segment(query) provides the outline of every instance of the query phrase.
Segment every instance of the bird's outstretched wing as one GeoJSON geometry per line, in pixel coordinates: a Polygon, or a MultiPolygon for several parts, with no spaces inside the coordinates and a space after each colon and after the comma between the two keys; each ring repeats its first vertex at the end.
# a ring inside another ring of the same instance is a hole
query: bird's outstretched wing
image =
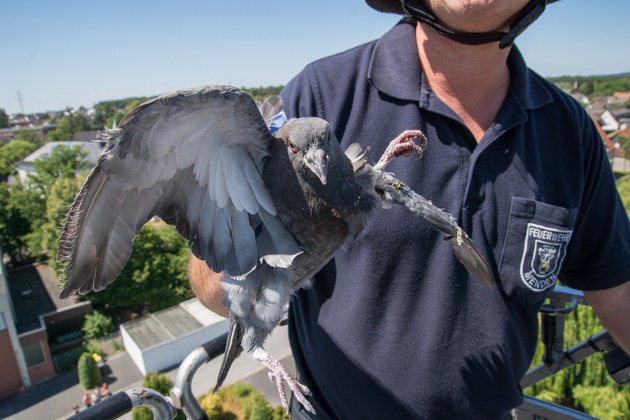
{"type": "Polygon", "coordinates": [[[153,99],[137,107],[122,120],[117,128],[100,134],[109,144],[85,182],[71,207],[61,234],[58,259],[66,264],[64,286],[60,297],[102,289],[114,280],[129,258],[134,238],[146,222],[155,215],[176,226],[179,233],[190,241],[193,252],[215,271],[227,271],[232,277],[243,277],[254,269],[261,259],[274,266],[288,266],[301,249],[275,216],[276,209],[261,177],[270,142],[274,141],[253,99],[238,89],[226,86],[209,86],[180,91],[153,99]]]}

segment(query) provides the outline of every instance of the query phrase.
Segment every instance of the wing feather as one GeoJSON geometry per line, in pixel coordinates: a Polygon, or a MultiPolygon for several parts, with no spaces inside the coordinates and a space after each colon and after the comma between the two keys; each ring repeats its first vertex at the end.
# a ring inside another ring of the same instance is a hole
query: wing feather
{"type": "Polygon", "coordinates": [[[133,240],[145,223],[156,214],[177,227],[178,232],[190,241],[192,250],[217,271],[227,270],[232,277],[242,278],[266,258],[265,250],[288,250],[290,257],[280,257],[281,264],[300,250],[292,237],[275,218],[276,209],[261,177],[264,162],[269,158],[268,149],[272,138],[253,100],[241,90],[224,86],[211,86],[175,92],[146,102],[129,113],[116,129],[103,132],[100,137],[108,141],[107,147],[75,199],[62,230],[58,259],[66,264],[62,297],[102,289],[114,280],[123,268],[131,253],[133,240]],[[257,238],[248,216],[260,212],[272,220],[274,234],[257,238]]]}

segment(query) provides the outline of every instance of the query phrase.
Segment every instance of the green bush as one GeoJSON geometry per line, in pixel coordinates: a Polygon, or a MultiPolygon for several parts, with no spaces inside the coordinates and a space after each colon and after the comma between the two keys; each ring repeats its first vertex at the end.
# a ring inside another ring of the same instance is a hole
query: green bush
{"type": "Polygon", "coordinates": [[[617,390],[611,387],[596,387],[576,385],[573,391],[573,397],[578,405],[584,408],[589,414],[598,418],[610,420],[626,420],[630,414],[630,408],[628,396],[624,393],[617,390]]]}
{"type": "Polygon", "coordinates": [[[251,413],[250,420],[274,420],[273,416],[274,412],[273,408],[267,403],[263,401],[258,401],[254,406],[251,413]]]}
{"type": "MultiPolygon", "coordinates": [[[[579,364],[563,370],[525,390],[526,393],[541,399],[584,411],[589,414],[607,420],[630,419],[630,410],[628,406],[630,399],[630,389],[616,384],[608,374],[601,354],[597,354],[586,359],[579,364]]],[[[590,307],[581,305],[565,318],[565,348],[571,347],[597,333],[603,328],[590,307]]],[[[543,350],[540,342],[532,366],[540,363],[543,350]]]]}
{"type": "Polygon", "coordinates": [[[101,374],[91,354],[86,352],[81,355],[79,359],[77,367],[79,379],[81,386],[86,390],[88,390],[101,385],[102,381],[101,374]]]}
{"type": "MultiPolygon", "coordinates": [[[[164,374],[156,371],[145,375],[143,382],[143,387],[152,389],[167,397],[174,383],[164,374]]],[[[132,410],[132,420],[149,420],[153,419],[153,415],[149,408],[143,407],[139,407],[132,410]]],[[[183,420],[186,418],[180,410],[175,418],[177,420],[183,420]]]]}
{"type": "Polygon", "coordinates": [[[211,392],[199,398],[200,404],[208,416],[209,420],[249,420],[253,419],[258,420],[281,420],[285,418],[284,409],[280,406],[274,408],[266,401],[261,393],[249,384],[244,382],[238,382],[229,386],[221,388],[217,393],[213,394],[211,392]]]}
{"type": "Polygon", "coordinates": [[[86,314],[82,329],[84,336],[88,340],[106,338],[114,331],[114,326],[111,317],[105,315],[100,312],[95,310],[92,314],[86,314]]]}
{"type": "Polygon", "coordinates": [[[84,341],[82,344],[85,351],[86,352],[90,354],[97,354],[102,357],[104,357],[105,353],[100,346],[96,340],[91,340],[87,341],[84,341]]]}

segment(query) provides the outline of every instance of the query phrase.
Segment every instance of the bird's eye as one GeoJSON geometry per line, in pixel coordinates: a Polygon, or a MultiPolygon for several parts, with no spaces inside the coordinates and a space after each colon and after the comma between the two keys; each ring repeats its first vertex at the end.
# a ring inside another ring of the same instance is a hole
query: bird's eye
{"type": "Polygon", "coordinates": [[[287,145],[291,151],[294,154],[298,152],[298,149],[296,145],[289,139],[288,141],[287,139],[287,145]]]}

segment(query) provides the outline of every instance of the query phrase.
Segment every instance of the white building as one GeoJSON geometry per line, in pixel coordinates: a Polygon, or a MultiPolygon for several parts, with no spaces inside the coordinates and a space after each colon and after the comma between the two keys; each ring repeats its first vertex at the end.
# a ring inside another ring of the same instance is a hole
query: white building
{"type": "Polygon", "coordinates": [[[228,330],[228,319],[218,315],[206,308],[196,298],[181,303],[178,305],[125,323],[120,326],[121,335],[125,349],[142,374],[164,370],[180,364],[187,355],[196,348],[224,333],[228,330]]]}
{"type": "Polygon", "coordinates": [[[20,181],[24,183],[28,178],[29,174],[34,171],[34,162],[38,159],[46,155],[50,155],[55,147],[63,146],[66,147],[79,147],[88,154],[84,160],[93,166],[97,161],[104,145],[102,142],[84,141],[59,141],[57,142],[51,142],[47,143],[29,155],[17,164],[17,171],[20,181]]]}

